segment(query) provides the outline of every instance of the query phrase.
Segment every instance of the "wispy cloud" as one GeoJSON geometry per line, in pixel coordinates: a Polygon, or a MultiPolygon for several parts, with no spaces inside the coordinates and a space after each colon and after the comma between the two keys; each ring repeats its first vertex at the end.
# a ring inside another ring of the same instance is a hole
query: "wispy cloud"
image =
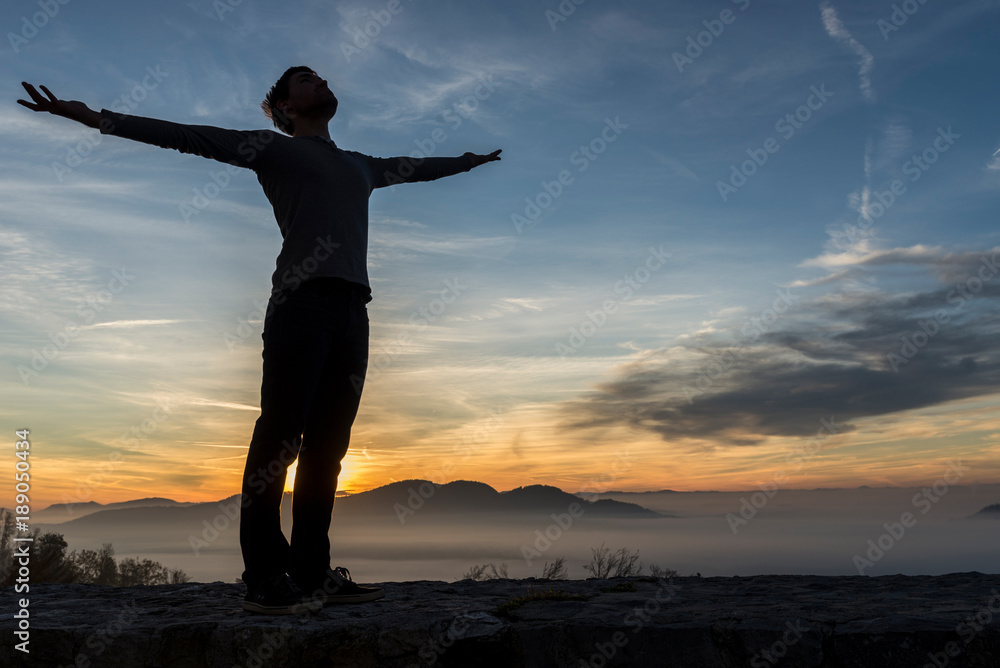
{"type": "MultiPolygon", "coordinates": [[[[861,188],[848,194],[848,206],[859,215],[858,220],[867,222],[866,229],[878,216],[873,213],[872,196],[873,190],[882,179],[899,177],[900,161],[912,144],[912,132],[901,118],[892,118],[884,126],[877,142],[870,137],[866,142],[863,160],[864,183],[861,188]]],[[[857,250],[858,244],[867,243],[867,238],[858,239],[855,235],[847,234],[841,221],[828,226],[827,232],[830,236],[828,246],[839,251],[857,250]]],[[[872,235],[873,231],[867,230],[865,237],[872,235]]]]}
{"type": "Polygon", "coordinates": [[[874,57],[865,46],[860,43],[847,31],[839,17],[835,8],[825,2],[820,5],[824,27],[830,36],[847,46],[859,56],[860,60],[859,70],[860,88],[865,99],[871,103],[875,102],[875,94],[871,82],[871,75],[874,65],[874,57]]]}
{"type": "Polygon", "coordinates": [[[652,149],[646,150],[661,164],[667,167],[676,174],[695,181],[700,181],[699,177],[680,161],[675,158],[652,149]]]}
{"type": "Polygon", "coordinates": [[[146,320],[122,320],[98,323],[81,327],[87,329],[106,328],[127,329],[140,327],[179,323],[184,321],[180,320],[162,319],[159,320],[150,319],[146,320]]]}
{"type": "Polygon", "coordinates": [[[235,410],[255,412],[260,410],[259,406],[214,400],[205,398],[196,398],[187,402],[193,405],[226,408],[235,410]]]}

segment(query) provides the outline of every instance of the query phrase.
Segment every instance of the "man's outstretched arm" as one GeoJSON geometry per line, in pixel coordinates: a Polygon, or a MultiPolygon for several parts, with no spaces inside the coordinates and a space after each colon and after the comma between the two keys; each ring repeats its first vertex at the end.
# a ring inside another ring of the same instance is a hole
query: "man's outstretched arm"
{"type": "Polygon", "coordinates": [[[419,159],[406,156],[391,158],[372,158],[375,178],[375,189],[401,183],[429,181],[468,171],[487,162],[499,161],[502,148],[486,155],[480,155],[468,152],[457,158],[433,157],[419,159]]]}
{"type": "Polygon", "coordinates": [[[18,100],[19,104],[37,112],[46,112],[65,117],[99,130],[103,134],[108,134],[203,157],[247,168],[255,168],[255,160],[263,147],[273,139],[274,133],[268,130],[250,131],[231,130],[210,126],[188,125],[144,117],[127,115],[104,109],[99,112],[92,110],[81,102],[60,100],[45,87],[41,86],[48,99],[39,94],[31,84],[21,82],[34,103],[18,100]]]}

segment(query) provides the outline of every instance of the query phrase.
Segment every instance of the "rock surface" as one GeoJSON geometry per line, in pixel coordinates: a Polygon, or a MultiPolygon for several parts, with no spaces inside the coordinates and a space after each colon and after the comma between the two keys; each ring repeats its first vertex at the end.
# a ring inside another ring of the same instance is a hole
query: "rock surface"
{"type": "Polygon", "coordinates": [[[594,666],[752,666],[1000,666],[1000,575],[964,573],[938,576],[832,577],[828,576],[680,577],[667,581],[643,578],[573,581],[517,580],[383,583],[387,597],[374,603],[327,607],[315,615],[271,617],[242,612],[243,585],[223,582],[119,588],[84,585],[32,584],[28,596],[30,655],[16,650],[16,619],[21,596],[8,587],[0,595],[3,620],[1,665],[142,667],[325,666],[375,667],[420,666],[594,666]]]}

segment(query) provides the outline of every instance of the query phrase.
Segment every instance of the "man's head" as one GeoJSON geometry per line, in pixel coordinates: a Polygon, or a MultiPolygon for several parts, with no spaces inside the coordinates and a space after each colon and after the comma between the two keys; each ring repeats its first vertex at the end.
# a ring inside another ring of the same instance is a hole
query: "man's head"
{"type": "Polygon", "coordinates": [[[297,66],[287,69],[271,88],[261,105],[265,115],[270,119],[278,129],[290,135],[294,135],[294,120],[299,117],[317,117],[328,121],[335,115],[339,101],[327,86],[326,81],[319,77],[311,67],[297,66]]]}

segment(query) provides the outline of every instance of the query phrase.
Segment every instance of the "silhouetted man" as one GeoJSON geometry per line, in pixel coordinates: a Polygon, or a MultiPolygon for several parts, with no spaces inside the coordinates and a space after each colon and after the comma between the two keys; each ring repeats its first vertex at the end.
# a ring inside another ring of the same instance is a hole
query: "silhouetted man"
{"type": "Polygon", "coordinates": [[[356,585],[345,567],[331,568],[329,531],[341,461],[346,454],[367,367],[369,328],[366,305],[372,298],[367,271],[368,199],[374,189],[404,182],[428,181],[466,171],[499,158],[500,149],[486,156],[467,153],[458,158],[379,158],[340,149],[330,138],[328,126],[338,107],[337,97],[310,67],[290,67],[272,87],[261,106],[275,126],[290,137],[268,130],[242,131],[182,124],[91,109],[79,101],[61,101],[42,85],[48,100],[29,84],[22,83],[34,103],[17,100],[29,109],[60,115],[113,135],[205,157],[254,170],[272,207],[283,238],[264,322],[261,409],[251,440],[243,478],[240,535],[247,592],[242,608],[253,612],[277,614],[319,609],[324,604],[372,601],[385,595],[382,589],[356,585]],[[298,459],[293,495],[291,541],[286,540],[280,525],[280,509],[288,465],[298,459]]]}

